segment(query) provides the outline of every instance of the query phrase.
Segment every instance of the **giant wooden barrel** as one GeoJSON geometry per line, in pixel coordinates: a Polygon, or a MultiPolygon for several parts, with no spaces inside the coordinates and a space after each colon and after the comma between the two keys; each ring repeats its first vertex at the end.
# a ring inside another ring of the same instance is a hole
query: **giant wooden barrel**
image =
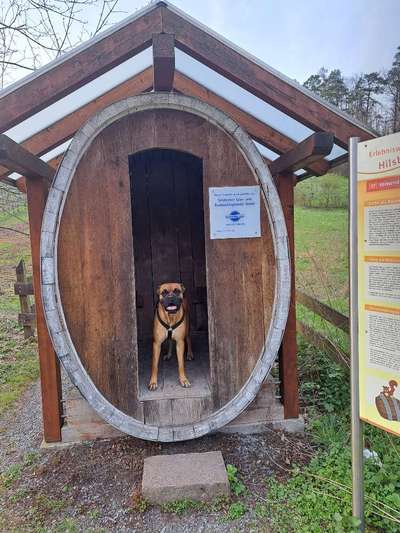
{"type": "Polygon", "coordinates": [[[92,407],[110,424],[128,434],[149,440],[172,441],[191,439],[215,430],[233,420],[252,402],[275,360],[285,327],[289,305],[290,279],[287,234],[280,201],[268,168],[253,142],[243,130],[225,114],[200,100],[177,94],[148,93],[115,103],[92,117],[76,134],[56,174],[47,199],[41,234],[41,290],[48,328],[58,357],[72,380],[92,407]],[[157,285],[164,281],[179,281],[185,283],[189,300],[195,359],[185,364],[192,387],[184,390],[177,382],[175,358],[161,365],[159,391],[148,391],[147,386],[151,356],[151,334],[157,285]],[[209,206],[209,187],[260,185],[261,195],[261,236],[255,238],[213,239],[210,235],[209,206]]]}

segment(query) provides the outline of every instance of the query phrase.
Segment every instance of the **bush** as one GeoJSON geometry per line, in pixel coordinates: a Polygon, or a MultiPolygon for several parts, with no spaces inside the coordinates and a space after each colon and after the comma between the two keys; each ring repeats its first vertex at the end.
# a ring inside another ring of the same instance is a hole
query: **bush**
{"type": "Polygon", "coordinates": [[[333,174],[327,174],[323,176],[310,178],[298,184],[295,189],[295,205],[311,208],[348,208],[348,181],[346,177],[333,174]]]}

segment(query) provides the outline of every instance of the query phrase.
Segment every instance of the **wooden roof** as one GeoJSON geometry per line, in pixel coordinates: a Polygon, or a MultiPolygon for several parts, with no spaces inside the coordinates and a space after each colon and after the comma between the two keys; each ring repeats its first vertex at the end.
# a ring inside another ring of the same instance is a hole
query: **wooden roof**
{"type": "MultiPolygon", "coordinates": [[[[164,71],[170,75],[174,65],[167,57],[163,57],[163,49],[159,55],[154,53],[154,45],[159,34],[170,34],[168,46],[173,46],[192,60],[195,69],[198,61],[215,73],[215,78],[229,80],[240,88],[241,93],[270,106],[286,116],[288,121],[295,121],[309,132],[325,131],[333,134],[337,146],[346,149],[349,137],[357,136],[364,140],[374,137],[374,132],[354,119],[318,97],[296,82],[281,74],[166,2],[162,1],[150,5],[76,48],[0,92],[0,133],[4,132],[13,137],[12,128],[46,112],[47,108],[61,99],[74,94],[97,78],[125,63],[153,45],[153,63],[157,68],[157,73],[164,71]]],[[[151,65],[143,71],[115,86],[83,105],[77,102],[74,110],[52,122],[52,112],[48,114],[49,123],[28,138],[16,139],[32,152],[41,156],[63,145],[93,113],[119,99],[151,89],[155,83],[162,89],[151,65]]],[[[215,92],[176,69],[173,78],[173,88],[186,94],[196,96],[222,109],[243,126],[254,140],[273,152],[276,156],[292,148],[296,141],[268,121],[267,112],[254,116],[240,100],[234,103],[228,94],[222,95],[217,85],[215,92]]],[[[332,163],[323,160],[311,164],[307,170],[308,174],[324,174],[332,163]]],[[[0,169],[0,179],[7,176],[7,171],[4,167],[0,169]]]]}

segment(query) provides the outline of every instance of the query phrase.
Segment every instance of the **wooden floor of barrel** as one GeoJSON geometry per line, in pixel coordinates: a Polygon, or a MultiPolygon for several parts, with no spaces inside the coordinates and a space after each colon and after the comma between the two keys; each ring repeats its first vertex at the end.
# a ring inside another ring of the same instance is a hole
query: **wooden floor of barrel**
{"type": "Polygon", "coordinates": [[[182,387],[178,380],[178,367],[176,357],[174,353],[169,361],[160,360],[157,390],[151,392],[148,388],[150,378],[151,364],[151,358],[149,353],[146,358],[141,357],[139,361],[139,400],[144,401],[164,399],[195,398],[211,397],[211,390],[209,384],[209,372],[208,351],[197,352],[193,361],[185,361],[185,367],[186,375],[191,385],[187,388],[182,387]]]}

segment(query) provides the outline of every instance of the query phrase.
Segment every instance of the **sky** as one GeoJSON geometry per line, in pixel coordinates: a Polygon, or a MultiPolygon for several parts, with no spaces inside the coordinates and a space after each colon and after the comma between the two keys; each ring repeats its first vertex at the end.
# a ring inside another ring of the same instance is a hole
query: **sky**
{"type": "MultiPolygon", "coordinates": [[[[317,72],[323,66],[329,69],[340,68],[346,77],[363,72],[379,71],[390,68],[396,50],[400,43],[400,0],[204,0],[174,0],[173,4],[273,67],[290,77],[302,83],[312,74],[317,72]]],[[[131,14],[135,8],[144,6],[147,2],[132,0],[120,0],[119,8],[131,14]]]]}

